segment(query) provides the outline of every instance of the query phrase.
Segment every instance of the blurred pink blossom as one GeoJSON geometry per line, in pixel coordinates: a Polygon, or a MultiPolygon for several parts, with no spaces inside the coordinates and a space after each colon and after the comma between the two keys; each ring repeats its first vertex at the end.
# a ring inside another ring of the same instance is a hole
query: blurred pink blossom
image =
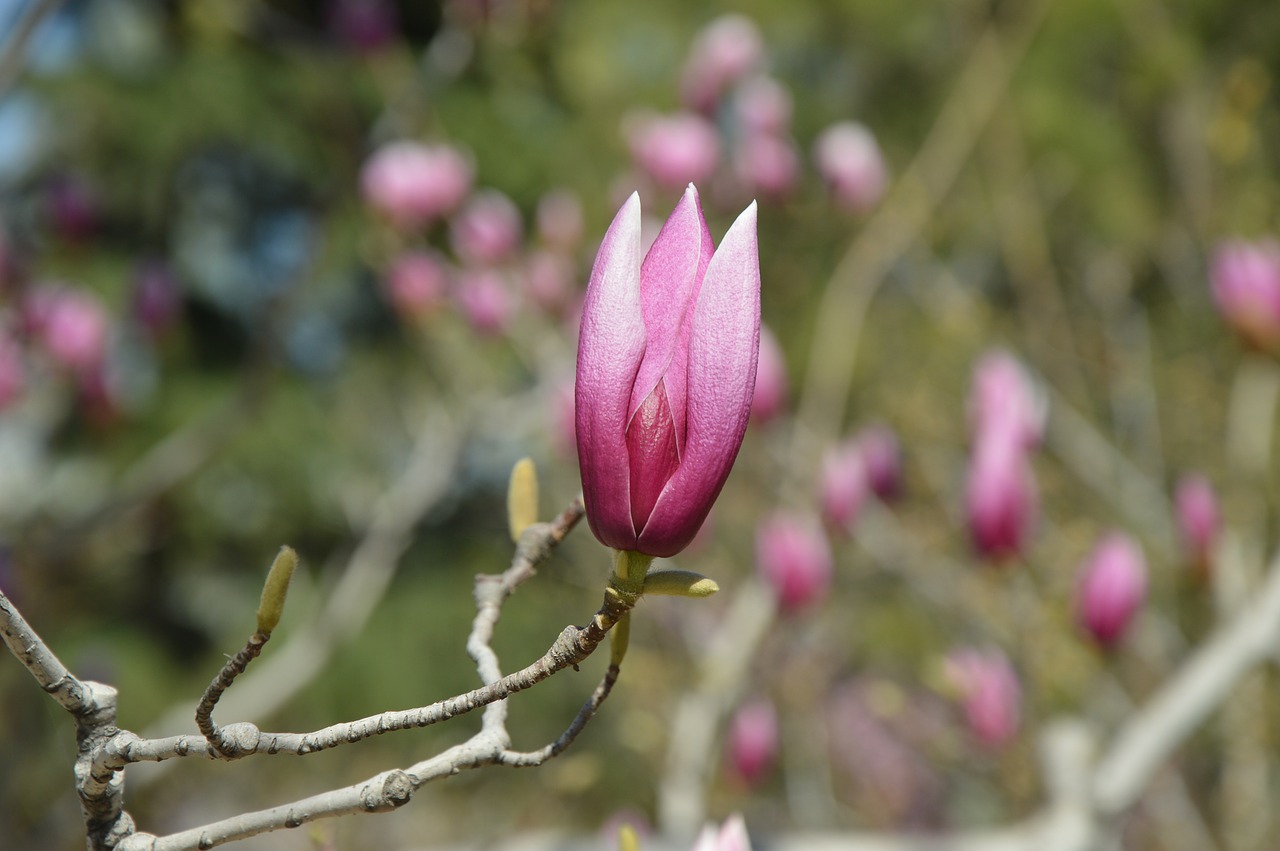
{"type": "Polygon", "coordinates": [[[570,252],[577,248],[582,239],[584,225],[581,204],[577,196],[566,189],[554,189],[541,196],[536,209],[536,223],[540,238],[547,246],[565,252],[570,252]]]}
{"type": "Polygon", "coordinates": [[[823,518],[830,527],[843,534],[851,533],[869,489],[868,473],[863,453],[855,441],[846,441],[828,450],[824,456],[820,472],[819,487],[823,518]]]}
{"type": "Polygon", "coordinates": [[[564,310],[575,288],[576,268],[571,258],[557,251],[541,249],[530,253],[525,262],[523,279],[526,291],[532,301],[545,311],[554,314],[564,310]]]}
{"type": "Polygon", "coordinates": [[[476,193],[452,219],[450,234],[452,247],[459,258],[468,263],[480,265],[493,265],[501,263],[511,257],[520,246],[522,238],[522,224],[520,212],[511,199],[498,190],[488,189],[476,193]]]}
{"type": "Polygon", "coordinates": [[[1210,272],[1210,281],[1213,298],[1221,315],[1249,345],[1268,352],[1280,351],[1280,242],[1271,239],[1254,242],[1235,240],[1220,244],[1214,255],[1210,272]]]}
{"type": "Polygon", "coordinates": [[[397,313],[406,320],[413,320],[429,314],[439,308],[447,299],[449,274],[444,260],[435,251],[411,250],[403,253],[393,259],[382,281],[385,296],[397,313]]]}
{"type": "Polygon", "coordinates": [[[1031,468],[1024,449],[1012,441],[998,437],[978,441],[972,452],[965,491],[966,516],[973,544],[978,553],[994,561],[1023,555],[1028,547],[1031,534],[1038,518],[1039,498],[1031,468]]]}
{"type": "Polygon", "coordinates": [[[944,673],[959,695],[970,731],[985,746],[998,747],[1006,744],[1016,736],[1020,727],[1021,688],[1016,674],[1004,653],[995,648],[980,649],[963,647],[950,653],[944,663],[944,673]]]}
{"type": "Polygon", "coordinates": [[[53,226],[57,233],[68,240],[76,241],[86,239],[98,229],[101,217],[101,205],[95,188],[81,176],[65,174],[52,179],[47,188],[47,203],[53,226]]]}
{"type": "Polygon", "coordinates": [[[735,814],[727,819],[718,832],[713,826],[707,826],[698,837],[691,851],[752,851],[745,823],[741,815],[735,814]]]}
{"type": "Polygon", "coordinates": [[[384,48],[394,40],[398,33],[398,18],[395,3],[390,0],[329,0],[326,12],[329,31],[343,44],[359,52],[372,53],[384,48]]]}
{"type": "Polygon", "coordinates": [[[896,498],[902,491],[902,457],[901,448],[895,433],[887,424],[874,423],[863,428],[855,437],[855,444],[865,467],[866,477],[871,489],[881,500],[890,501],[896,498]]]}
{"type": "Polygon", "coordinates": [[[717,167],[720,157],[720,144],[716,128],[703,117],[692,113],[679,113],[667,116],[647,115],[632,116],[624,122],[624,131],[628,136],[631,153],[637,165],[661,186],[670,189],[683,189],[687,184],[701,182],[709,178],[717,167]]]}
{"type": "Polygon", "coordinates": [[[828,594],[833,576],[833,558],[829,543],[818,524],[807,517],[785,512],[776,512],[761,523],[757,531],[756,546],[757,565],[760,576],[774,592],[782,612],[794,612],[820,602],[828,594]]]}
{"type": "Polygon", "coordinates": [[[573,375],[555,384],[550,394],[547,424],[553,449],[561,455],[576,459],[576,430],[575,381],[573,375]]]}
{"type": "Polygon", "coordinates": [[[513,298],[502,275],[496,271],[484,267],[459,271],[456,289],[456,296],[464,316],[475,331],[488,336],[498,336],[506,331],[514,312],[513,298]]]}
{"type": "Polygon", "coordinates": [[[785,133],[790,127],[792,112],[792,98],[789,90],[773,77],[761,75],[750,78],[739,87],[734,98],[734,108],[738,121],[748,133],[779,135],[785,133]]]}
{"type": "Polygon", "coordinates": [[[739,179],[748,191],[773,199],[783,198],[793,190],[798,183],[800,170],[799,158],[791,141],[773,133],[749,133],[741,142],[734,159],[735,169],[739,179]]]}
{"type": "Polygon", "coordinates": [[[39,288],[28,296],[25,307],[26,320],[35,338],[54,361],[74,371],[87,374],[99,368],[105,357],[109,328],[109,321],[105,308],[96,297],[85,291],[57,285],[47,285],[39,288]]]}
{"type": "Polygon", "coordinates": [[[728,14],[714,19],[699,32],[691,46],[681,77],[681,97],[686,106],[705,112],[711,111],[727,88],[759,67],[764,58],[764,43],[757,25],[747,17],[736,14],[728,14]]]}
{"type": "Polygon", "coordinates": [[[1037,447],[1043,439],[1048,412],[1047,399],[1018,360],[1004,350],[993,350],[983,355],[975,368],[969,404],[970,426],[976,442],[992,438],[998,432],[1027,450],[1037,447]]]}
{"type": "Polygon", "coordinates": [[[171,269],[163,263],[154,261],[141,264],[134,276],[132,302],[133,315],[139,325],[154,338],[162,337],[170,331],[179,320],[183,304],[180,287],[171,269]]]}
{"type": "Polygon", "coordinates": [[[1202,474],[1187,474],[1180,479],[1176,488],[1175,507],[1179,529],[1191,562],[1202,575],[1209,570],[1213,554],[1221,529],[1221,515],[1217,496],[1210,481],[1202,474]]]}
{"type": "Polygon", "coordinates": [[[788,379],[784,354],[776,337],[763,323],[760,329],[760,342],[754,391],[751,408],[751,420],[758,425],[763,425],[773,421],[784,411],[788,394],[788,379]]]}
{"type": "Polygon", "coordinates": [[[726,746],[727,761],[731,770],[749,788],[755,788],[764,781],[772,769],[777,758],[779,737],[778,720],[774,706],[767,698],[759,697],[742,704],[733,715],[729,725],[726,746]]]}
{"type": "Polygon", "coordinates": [[[451,212],[465,198],[471,187],[473,177],[471,164],[460,151],[447,145],[429,146],[409,140],[384,145],[367,160],[361,172],[361,186],[366,202],[400,228],[413,228],[426,224],[451,212]]]}
{"type": "Polygon", "coordinates": [[[865,212],[877,204],[885,192],[888,181],[887,168],[875,137],[863,124],[844,120],[825,129],[815,141],[813,153],[816,168],[830,187],[837,203],[853,212],[865,212]]]}
{"type": "Polygon", "coordinates": [[[1124,533],[1112,532],[1100,540],[1082,567],[1075,610],[1079,622],[1103,647],[1111,647],[1122,637],[1145,600],[1147,577],[1146,562],[1142,551],[1135,541],[1124,533]]]}

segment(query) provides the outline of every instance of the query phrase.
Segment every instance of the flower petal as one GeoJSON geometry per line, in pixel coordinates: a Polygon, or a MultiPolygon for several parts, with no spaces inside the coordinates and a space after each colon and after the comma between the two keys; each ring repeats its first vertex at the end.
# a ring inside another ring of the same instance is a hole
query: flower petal
{"type": "Polygon", "coordinates": [[[628,454],[625,435],[630,414],[631,389],[645,351],[645,332],[640,298],[641,214],[638,194],[630,195],[606,233],[595,261],[584,302],[580,331],[575,398],[577,442],[587,517],[594,534],[606,545],[621,549],[635,549],[636,537],[630,514],[628,454]]]}
{"type": "Polygon", "coordinates": [[[724,484],[741,445],[749,417],[758,356],[760,325],[760,277],[756,228],[757,208],[754,202],[735,221],[709,264],[690,319],[687,404],[687,439],[679,467],[659,499],[639,540],[641,552],[667,557],[685,546],[701,525],[724,484]]]}
{"type": "Polygon", "coordinates": [[[676,446],[681,452],[685,441],[686,373],[690,310],[715,248],[700,206],[697,189],[690,184],[645,257],[641,267],[641,302],[647,336],[646,350],[631,398],[630,413],[632,417],[664,376],[676,432],[676,446]]]}

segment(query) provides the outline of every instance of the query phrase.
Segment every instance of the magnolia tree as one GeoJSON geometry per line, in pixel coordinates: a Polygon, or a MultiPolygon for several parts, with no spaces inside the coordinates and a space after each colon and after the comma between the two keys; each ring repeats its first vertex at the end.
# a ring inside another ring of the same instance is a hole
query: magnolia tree
{"type": "MultiPolygon", "coordinates": [[[[938,90],[904,117],[890,39],[851,52],[835,11],[829,32],[793,9],[765,22],[723,15],[689,35],[657,12],[628,8],[655,27],[616,34],[583,8],[451,1],[427,23],[404,3],[337,0],[298,28],[333,68],[288,53],[290,111],[249,68],[291,28],[268,7],[182,13],[143,3],[27,8],[0,59],[0,133],[36,132],[67,96],[66,144],[88,164],[98,147],[152,167],[98,169],[0,153],[0,179],[16,200],[0,217],[0,633],[16,662],[2,667],[0,797],[0,845],[142,851],[205,849],[305,825],[314,848],[339,847],[327,820],[352,814],[352,848],[425,845],[375,826],[428,812],[442,841],[494,847],[646,849],[929,849],[1264,848],[1275,834],[1274,701],[1261,674],[1280,648],[1280,561],[1268,558],[1275,416],[1280,393],[1280,251],[1273,239],[1232,237],[1203,194],[1207,168],[1250,125],[1267,73],[1245,59],[1224,74],[1221,116],[1202,116],[1208,80],[1124,88],[1168,125],[1180,204],[1118,204],[1139,164],[1095,182],[1091,151],[1124,137],[1114,160],[1146,164],[1152,124],[1077,109],[1078,56],[1048,83],[1038,77],[1065,45],[1097,35],[1043,1],[995,16],[955,10],[938,32],[886,10],[886,37],[933,32],[938,90]],[[232,145],[191,152],[181,133],[139,133],[131,123],[154,98],[168,128],[172,78],[185,98],[206,78],[165,39],[179,31],[252,107],[190,117],[200,131],[237,119],[231,138],[273,137],[313,171],[290,175],[232,145]],[[96,661],[67,619],[81,607],[110,627],[160,623],[182,670],[153,663],[169,702],[127,721],[147,683],[115,653],[96,661]],[[88,47],[67,72],[42,53],[41,26],[71,28],[88,47]],[[433,569],[427,600],[412,599],[405,575],[449,560],[479,571],[467,592],[433,569]],[[391,609],[432,644],[414,659],[384,632],[391,609]],[[1144,238],[1114,224],[1114,209],[1163,211],[1144,238]],[[444,652],[451,639],[473,660],[465,686],[444,652]],[[40,689],[65,713],[51,733],[43,729],[40,689]],[[418,687],[379,705],[381,676],[418,687]],[[16,75],[30,52],[30,75],[53,74],[50,93],[16,75]],[[159,171],[174,184],[133,189],[133,175],[159,171]],[[356,776],[320,754],[360,754],[356,776]],[[329,684],[348,720],[313,693],[329,684]],[[139,232],[165,247],[138,258],[139,232]],[[1180,128],[1214,126],[1213,143],[1180,128]],[[227,568],[247,556],[267,572],[227,568]]],[[[1190,37],[1167,20],[1156,35],[1130,21],[1137,42],[1190,37]]]]}

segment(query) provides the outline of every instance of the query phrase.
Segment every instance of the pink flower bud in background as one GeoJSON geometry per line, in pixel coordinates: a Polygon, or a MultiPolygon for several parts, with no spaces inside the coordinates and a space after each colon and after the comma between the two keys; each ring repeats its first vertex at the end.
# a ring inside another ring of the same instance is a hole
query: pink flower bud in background
{"type": "Polygon", "coordinates": [[[786,132],[790,126],[792,113],[792,97],[787,88],[774,78],[761,75],[745,81],[735,94],[734,107],[737,118],[742,127],[750,133],[779,135],[786,132]]]}
{"type": "Polygon", "coordinates": [[[182,294],[177,280],[168,266],[159,262],[149,262],[141,265],[136,273],[133,284],[132,303],[133,314],[138,324],[153,338],[160,338],[167,334],[179,320],[183,305],[182,294]]]}
{"type": "Polygon", "coordinates": [[[1210,283],[1214,301],[1221,315],[1248,344],[1264,351],[1275,352],[1280,348],[1280,243],[1273,240],[1253,242],[1235,240],[1220,244],[1214,255],[1210,272],[1210,283]]]}
{"type": "Polygon", "coordinates": [[[5,410],[20,398],[25,386],[25,371],[22,349],[16,340],[12,338],[8,331],[0,328],[0,411],[5,410]]]}
{"type": "Polygon", "coordinates": [[[1038,514],[1038,495],[1030,465],[1022,447],[1006,439],[986,439],[978,442],[972,453],[965,492],[967,520],[973,544],[979,554],[993,560],[1001,560],[1025,554],[1038,514]]]}
{"type": "Polygon", "coordinates": [[[828,526],[846,535],[851,533],[869,489],[868,475],[863,453],[854,441],[846,441],[831,449],[825,454],[820,472],[820,496],[823,518],[828,526]]]}
{"type": "Polygon", "coordinates": [[[691,542],[722,488],[742,443],[750,410],[760,338],[759,279],[755,204],[749,205],[715,248],[694,188],[691,184],[642,260],[640,201],[633,193],[607,231],[594,264],[582,312],[577,365],[576,430],[587,517],[594,534],[605,546],[663,557],[674,555],[691,542]]]}
{"type": "Polygon", "coordinates": [[[376,151],[365,164],[361,173],[361,186],[366,202],[400,228],[412,228],[426,224],[449,213],[461,203],[470,190],[473,178],[471,164],[463,154],[456,149],[445,145],[429,146],[414,142],[403,141],[385,145],[376,151]]]}
{"type": "Polygon", "coordinates": [[[1142,551],[1133,539],[1123,533],[1113,532],[1101,539],[1083,565],[1077,598],[1077,620],[1103,647],[1111,647],[1121,638],[1143,603],[1146,595],[1147,569],[1142,551]]]}
{"type": "Polygon", "coordinates": [[[730,14],[714,19],[698,33],[691,47],[681,78],[681,100],[691,108],[703,111],[711,111],[720,97],[729,86],[754,70],[762,63],[764,56],[764,44],[759,30],[754,22],[742,15],[730,14]]]}
{"type": "Polygon", "coordinates": [[[662,187],[672,189],[707,180],[714,172],[720,159],[720,144],[716,128],[703,117],[690,113],[679,113],[668,116],[643,115],[630,117],[624,124],[624,131],[627,135],[632,156],[637,165],[662,187]]]}
{"type": "Polygon", "coordinates": [[[772,702],[765,698],[756,698],[741,705],[731,719],[727,735],[726,752],[728,767],[749,788],[755,788],[765,780],[775,764],[778,751],[779,732],[777,715],[772,702]]]}
{"type": "Polygon", "coordinates": [[[846,121],[832,125],[822,132],[815,142],[813,153],[816,168],[829,186],[837,203],[853,212],[865,212],[877,204],[885,192],[888,181],[887,169],[878,144],[870,131],[864,125],[850,121],[846,121]]]}
{"type": "Polygon", "coordinates": [[[396,38],[398,25],[396,8],[393,0],[330,0],[327,6],[327,19],[329,31],[343,44],[361,53],[372,53],[384,48],[396,38]]]}
{"type": "Polygon", "coordinates": [[[513,298],[501,274],[491,269],[477,268],[463,270],[458,274],[456,296],[464,316],[475,331],[486,336],[499,336],[506,330],[513,316],[514,310],[513,298]]]}
{"type": "Polygon", "coordinates": [[[570,379],[556,384],[550,395],[550,408],[548,412],[548,424],[552,447],[560,454],[571,457],[576,451],[575,383],[570,379]]]}
{"type": "Polygon", "coordinates": [[[1212,557],[1221,529],[1221,516],[1217,497],[1212,485],[1207,478],[1199,474],[1189,474],[1182,477],[1177,485],[1175,497],[1175,508],[1179,529],[1191,562],[1202,576],[1206,575],[1211,566],[1212,557]]]}
{"type": "Polygon", "coordinates": [[[448,273],[443,259],[435,252],[418,250],[405,252],[394,258],[382,281],[384,294],[390,304],[401,318],[412,321],[435,311],[446,301],[448,292],[448,273]]]}
{"type": "Polygon", "coordinates": [[[784,353],[775,336],[768,327],[762,324],[760,331],[759,357],[751,405],[751,420],[762,426],[773,421],[783,412],[787,401],[788,391],[788,380],[784,353]]]}
{"type": "Polygon", "coordinates": [[[49,213],[54,229],[60,236],[73,241],[80,241],[92,235],[98,228],[100,220],[100,206],[97,194],[87,181],[75,175],[64,174],[52,180],[48,186],[47,199],[49,213]]]}
{"type": "Polygon", "coordinates": [[[797,184],[799,177],[799,159],[793,145],[789,140],[773,134],[753,133],[747,135],[742,141],[734,159],[736,175],[749,192],[758,193],[775,200],[785,197],[797,184]]]}
{"type": "Polygon", "coordinates": [[[1021,688],[1016,674],[1004,653],[994,648],[985,649],[965,648],[951,652],[944,663],[944,674],[958,693],[969,729],[979,742],[988,747],[999,747],[1008,743],[1018,734],[1020,723],[1021,688]]]}
{"type": "Polygon", "coordinates": [[[522,223],[520,213],[515,204],[503,193],[491,189],[479,192],[470,199],[452,221],[450,233],[452,247],[459,258],[470,264],[491,265],[505,261],[519,248],[522,236],[522,223]]]}
{"type": "Polygon", "coordinates": [[[756,546],[757,565],[760,576],[776,595],[781,611],[794,612],[821,601],[828,593],[833,577],[833,558],[829,543],[816,522],[790,513],[777,512],[762,522],[757,531],[756,546]]]}
{"type": "Polygon", "coordinates": [[[976,440],[984,440],[998,431],[1021,447],[1031,449],[1039,445],[1043,438],[1047,416],[1047,399],[1017,360],[1007,352],[996,350],[983,355],[975,368],[969,404],[970,426],[976,440]]]}
{"type": "Polygon", "coordinates": [[[532,301],[545,311],[554,314],[561,312],[566,307],[575,288],[576,276],[575,264],[569,257],[556,251],[538,250],[530,254],[525,263],[523,279],[526,291],[532,301]]]}
{"type": "Polygon", "coordinates": [[[894,432],[889,426],[882,423],[876,423],[864,427],[855,438],[855,443],[860,454],[865,468],[867,481],[872,491],[882,500],[888,502],[898,497],[902,489],[902,457],[900,445],[894,432]]]}
{"type": "Polygon", "coordinates": [[[725,821],[718,832],[711,826],[707,826],[699,835],[691,851],[752,851],[747,830],[742,816],[735,814],[725,821]]]}
{"type": "Polygon", "coordinates": [[[540,238],[547,246],[565,252],[573,252],[578,246],[583,236],[583,215],[580,201],[577,196],[568,190],[558,189],[547,192],[540,198],[536,211],[536,223],[540,238]]]}
{"type": "Polygon", "coordinates": [[[57,286],[46,286],[37,290],[28,297],[25,307],[26,319],[37,341],[53,360],[63,366],[77,372],[88,373],[98,369],[105,357],[109,326],[106,310],[96,297],[85,291],[57,286]]]}

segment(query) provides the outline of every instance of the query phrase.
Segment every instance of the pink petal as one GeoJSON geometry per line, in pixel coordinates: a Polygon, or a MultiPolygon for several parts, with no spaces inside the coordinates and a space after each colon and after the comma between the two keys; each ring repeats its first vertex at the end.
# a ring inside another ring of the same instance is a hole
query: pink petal
{"type": "Polygon", "coordinates": [[[645,334],[640,295],[641,216],[638,194],[630,195],[606,233],[593,268],[583,306],[579,345],[575,400],[577,441],[587,515],[594,534],[607,546],[634,550],[636,542],[630,514],[628,455],[625,436],[630,414],[630,393],[645,352],[645,334]]]}
{"type": "Polygon", "coordinates": [[[631,397],[630,412],[632,416],[664,376],[676,432],[676,446],[682,450],[685,440],[686,381],[690,306],[697,297],[699,287],[711,259],[714,246],[700,206],[697,190],[690,184],[645,257],[641,269],[641,298],[647,339],[645,355],[631,397]]]}
{"type": "Polygon", "coordinates": [[[710,262],[692,312],[689,349],[687,404],[687,436],[680,466],[667,485],[640,536],[642,551],[659,556],[668,556],[683,547],[700,526],[722,488],[738,452],[747,425],[754,388],[760,333],[760,278],[756,229],[757,210],[754,202],[735,221],[710,262]]]}

